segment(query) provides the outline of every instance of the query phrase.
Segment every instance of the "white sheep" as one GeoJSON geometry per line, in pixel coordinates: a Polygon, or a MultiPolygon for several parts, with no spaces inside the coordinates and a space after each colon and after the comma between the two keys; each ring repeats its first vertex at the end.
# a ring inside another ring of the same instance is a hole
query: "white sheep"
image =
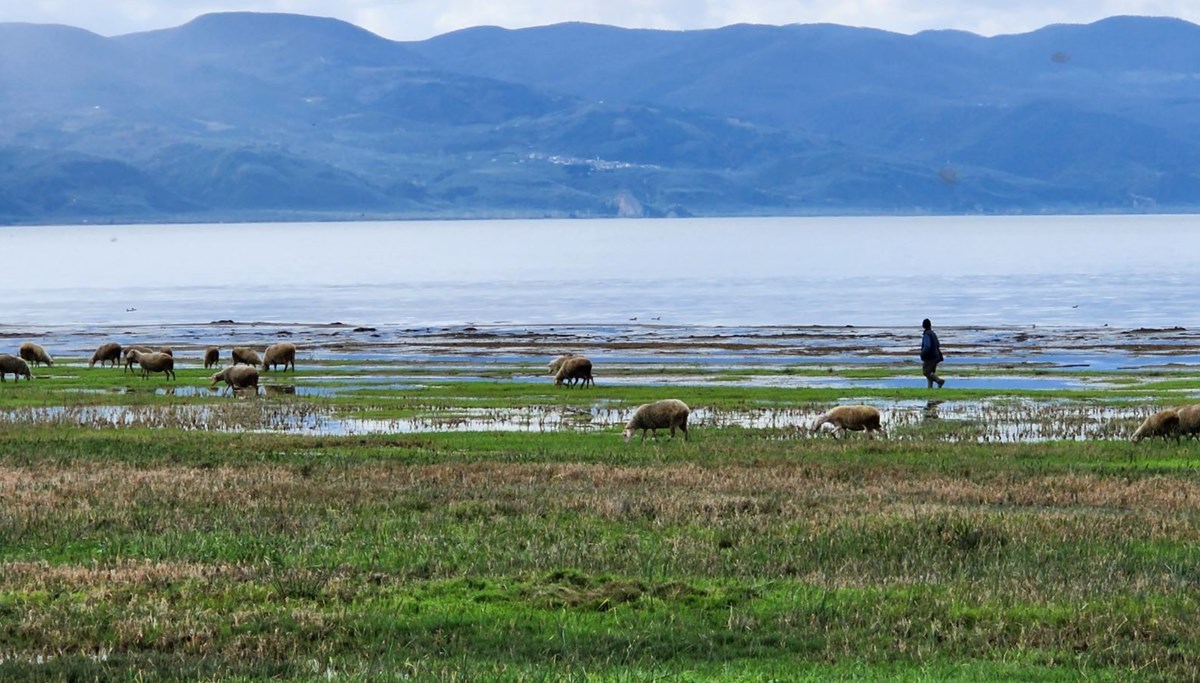
{"type": "Polygon", "coordinates": [[[222,381],[226,383],[228,387],[235,390],[253,387],[257,390],[259,383],[259,370],[254,366],[243,364],[235,364],[226,367],[214,374],[210,378],[214,385],[222,381]]]}
{"type": "Polygon", "coordinates": [[[1165,442],[1169,437],[1179,439],[1180,418],[1177,409],[1166,409],[1153,414],[1147,417],[1130,437],[1131,441],[1138,442],[1146,438],[1161,437],[1165,442]]]}
{"type": "Polygon", "coordinates": [[[23,342],[19,348],[19,354],[20,358],[37,366],[44,364],[48,366],[54,366],[53,360],[43,347],[33,342],[23,342]]]}
{"type": "Polygon", "coordinates": [[[124,368],[123,372],[127,372],[132,371],[133,365],[137,363],[137,356],[142,353],[148,353],[152,351],[144,346],[135,346],[126,347],[123,352],[124,360],[124,368]]]}
{"type": "Polygon", "coordinates": [[[685,441],[689,439],[687,423],[690,409],[684,402],[676,399],[665,399],[650,404],[646,404],[638,407],[626,425],[623,433],[626,444],[630,441],[635,430],[642,429],[641,440],[644,441],[647,429],[651,431],[655,435],[658,428],[669,429],[673,439],[676,428],[681,429],[685,441]]]}
{"type": "Polygon", "coordinates": [[[5,375],[9,373],[14,374],[14,381],[19,381],[23,375],[27,381],[31,381],[31,372],[27,363],[24,359],[8,354],[0,354],[0,382],[5,381],[5,375]]]}
{"type": "Polygon", "coordinates": [[[90,368],[100,361],[102,368],[105,362],[110,362],[113,368],[122,356],[122,347],[120,343],[112,342],[108,342],[100,346],[94,353],[89,363],[90,368]]]}
{"type": "Polygon", "coordinates": [[[835,436],[847,430],[858,431],[865,430],[869,433],[882,430],[880,413],[875,407],[864,405],[847,405],[845,406],[838,406],[818,417],[810,429],[814,433],[820,430],[823,425],[828,423],[834,425],[833,435],[835,436]]]}
{"type": "Polygon", "coordinates": [[[278,364],[283,364],[285,373],[290,363],[293,373],[295,369],[296,345],[291,342],[282,342],[269,346],[266,350],[264,354],[261,367],[265,371],[271,369],[275,369],[278,364]]]}
{"type": "Polygon", "coordinates": [[[581,388],[586,387],[590,382],[594,387],[594,380],[592,376],[592,362],[584,356],[573,356],[566,359],[561,363],[555,376],[555,385],[560,386],[565,381],[570,381],[569,386],[574,384],[576,380],[582,380],[581,388]]]}
{"type": "Polygon", "coordinates": [[[256,366],[260,365],[261,360],[258,354],[255,350],[248,347],[234,347],[231,351],[231,358],[234,364],[241,363],[256,366]]]}
{"type": "Polygon", "coordinates": [[[1176,409],[1179,420],[1178,432],[1182,436],[1196,437],[1200,432],[1200,404],[1193,404],[1176,409]]]}
{"type": "Polygon", "coordinates": [[[168,379],[175,379],[174,362],[173,356],[167,353],[159,352],[153,353],[135,353],[136,361],[142,369],[141,372],[143,379],[147,379],[151,372],[162,372],[166,375],[168,379]]]}

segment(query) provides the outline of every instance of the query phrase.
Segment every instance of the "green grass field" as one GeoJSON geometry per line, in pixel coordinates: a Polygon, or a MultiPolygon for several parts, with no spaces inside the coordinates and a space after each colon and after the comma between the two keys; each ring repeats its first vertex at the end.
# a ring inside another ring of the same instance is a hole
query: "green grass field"
{"type": "MultiPolygon", "coordinates": [[[[1120,373],[1096,377],[1113,385],[1050,392],[941,390],[943,414],[956,403],[996,402],[970,419],[918,419],[931,392],[921,389],[798,389],[741,385],[719,370],[699,386],[601,385],[585,391],[555,388],[533,368],[491,368],[482,380],[439,369],[374,369],[412,387],[388,388],[355,383],[360,371],[330,362],[266,380],[297,392],[235,397],[207,392],[207,372],[189,367],[173,383],[66,365],[35,370],[35,381],[0,384],[0,678],[9,680],[630,681],[956,680],[960,681],[1197,680],[1200,671],[1200,449],[1196,441],[1129,443],[1132,417],[1114,419],[1109,438],[986,441],[988,420],[1054,421],[1117,405],[1171,405],[1200,389],[1200,382],[1177,374],[1141,382],[1120,373]],[[692,425],[691,438],[622,442],[619,426],[601,420],[667,396],[683,398],[710,421],[692,425]],[[844,399],[900,404],[886,438],[812,436],[804,428],[809,415],[844,399]],[[592,413],[575,428],[455,431],[438,427],[449,413],[502,414],[544,407],[592,413]],[[342,435],[294,426],[315,415],[430,420],[431,429],[342,435]],[[783,417],[765,428],[720,421],[769,408],[783,417]],[[261,428],[281,414],[300,420],[287,429],[261,428]]],[[[859,377],[886,377],[886,369],[856,369],[859,377]]]]}

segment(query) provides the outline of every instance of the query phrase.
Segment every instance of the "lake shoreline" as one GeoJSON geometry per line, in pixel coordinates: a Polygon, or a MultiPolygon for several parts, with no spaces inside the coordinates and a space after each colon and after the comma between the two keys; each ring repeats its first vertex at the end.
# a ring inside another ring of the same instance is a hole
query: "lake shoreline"
{"type": "MultiPolygon", "coordinates": [[[[48,325],[0,325],[0,352],[14,353],[22,341],[35,341],[66,361],[85,359],[102,343],[115,340],[125,345],[171,346],[185,365],[210,345],[227,350],[235,345],[262,348],[281,340],[297,344],[302,359],[430,362],[460,360],[514,364],[541,363],[567,351],[592,356],[597,362],[710,366],[915,363],[920,339],[920,328],[836,326],[705,326],[631,322],[619,325],[560,324],[527,325],[505,324],[431,326],[219,320],[201,323],[48,325]]],[[[949,365],[960,364],[1012,367],[1108,370],[1136,367],[1200,365],[1200,332],[1181,327],[1138,328],[1015,326],[938,327],[949,365]]]]}

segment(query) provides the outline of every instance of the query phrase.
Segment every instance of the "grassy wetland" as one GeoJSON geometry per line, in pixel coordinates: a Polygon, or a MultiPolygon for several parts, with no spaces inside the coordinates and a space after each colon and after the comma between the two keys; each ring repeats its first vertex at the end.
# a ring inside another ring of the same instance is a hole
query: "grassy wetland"
{"type": "Polygon", "coordinates": [[[946,389],[926,390],[913,355],[918,333],[908,330],[818,329],[396,329],[270,326],[118,331],[56,330],[42,339],[58,363],[26,381],[0,383],[0,678],[14,680],[824,680],[1196,680],[1200,632],[1200,448],[1197,440],[1128,442],[1139,420],[1157,408],[1200,401],[1192,337],[1184,330],[1044,332],[1030,355],[1028,330],[947,330],[946,389]],[[265,372],[259,393],[212,389],[199,360],[206,343],[264,345],[283,336],[298,342],[297,373],[265,372]],[[99,339],[172,344],[178,361],[176,382],[86,365],[99,339]],[[671,396],[692,406],[691,438],[622,441],[620,429],[636,405],[671,396]],[[884,414],[885,437],[811,435],[806,427],[826,408],[846,402],[874,404],[884,414]],[[583,351],[595,362],[596,388],[555,388],[544,364],[564,350],[583,351]]]}

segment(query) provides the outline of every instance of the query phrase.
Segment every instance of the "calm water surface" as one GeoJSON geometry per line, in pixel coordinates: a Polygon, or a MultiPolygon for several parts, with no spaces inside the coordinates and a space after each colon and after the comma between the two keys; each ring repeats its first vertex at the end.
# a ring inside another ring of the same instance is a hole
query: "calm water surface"
{"type": "Polygon", "coordinates": [[[635,319],[681,325],[910,325],[928,315],[939,325],[1195,326],[1200,316],[1200,216],[806,218],[405,222],[35,227],[0,228],[4,275],[0,285],[4,324],[163,324],[221,320],[404,325],[622,323],[635,319]]]}

